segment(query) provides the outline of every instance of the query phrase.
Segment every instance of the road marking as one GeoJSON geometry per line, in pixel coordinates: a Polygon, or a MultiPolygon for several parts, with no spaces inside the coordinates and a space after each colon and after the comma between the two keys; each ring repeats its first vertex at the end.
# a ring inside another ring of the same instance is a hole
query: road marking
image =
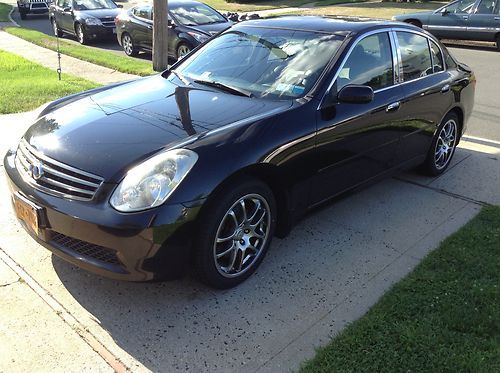
{"type": "Polygon", "coordinates": [[[101,342],[79,321],[60,303],[52,296],[16,262],[0,247],[0,259],[18,275],[50,308],[73,330],[96,352],[100,355],[113,370],[120,373],[130,371],[123,362],[105,347],[105,345],[101,342]]]}
{"type": "Polygon", "coordinates": [[[476,142],[485,143],[485,145],[496,146],[500,146],[500,141],[493,140],[484,138],[466,135],[462,136],[463,139],[473,142],[476,142]]]}

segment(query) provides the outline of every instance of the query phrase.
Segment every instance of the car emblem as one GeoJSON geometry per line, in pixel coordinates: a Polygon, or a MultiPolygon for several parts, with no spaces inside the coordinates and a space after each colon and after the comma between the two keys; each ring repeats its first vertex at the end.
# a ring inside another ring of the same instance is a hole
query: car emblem
{"type": "Polygon", "coordinates": [[[40,162],[35,162],[29,166],[29,171],[30,175],[34,180],[38,180],[42,177],[44,172],[43,168],[43,164],[40,162]]]}

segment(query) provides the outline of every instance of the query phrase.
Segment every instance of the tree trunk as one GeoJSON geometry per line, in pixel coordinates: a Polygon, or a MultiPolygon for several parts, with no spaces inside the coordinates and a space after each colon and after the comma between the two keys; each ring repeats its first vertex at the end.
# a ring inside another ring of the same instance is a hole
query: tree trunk
{"type": "Polygon", "coordinates": [[[153,69],[156,71],[164,71],[168,66],[168,0],[153,0],[153,69]]]}

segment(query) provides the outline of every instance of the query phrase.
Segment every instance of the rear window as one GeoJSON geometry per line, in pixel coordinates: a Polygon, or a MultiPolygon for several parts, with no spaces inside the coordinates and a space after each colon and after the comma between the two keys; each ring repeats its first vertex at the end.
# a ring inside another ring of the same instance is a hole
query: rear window
{"type": "Polygon", "coordinates": [[[403,81],[408,81],[424,77],[433,73],[431,57],[429,49],[428,40],[426,37],[416,34],[408,32],[397,32],[397,37],[402,57],[403,73],[403,81]]]}

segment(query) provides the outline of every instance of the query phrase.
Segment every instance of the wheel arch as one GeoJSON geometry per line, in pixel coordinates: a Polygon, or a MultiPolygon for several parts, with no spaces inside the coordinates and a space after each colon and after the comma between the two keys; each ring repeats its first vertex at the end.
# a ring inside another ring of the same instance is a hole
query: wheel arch
{"type": "Polygon", "coordinates": [[[451,113],[453,113],[457,115],[459,121],[458,126],[459,124],[459,138],[457,144],[459,143],[463,133],[462,132],[464,128],[464,113],[462,108],[458,106],[456,106],[449,110],[445,116],[451,113]]]}
{"type": "Polygon", "coordinates": [[[406,23],[412,24],[421,28],[422,28],[423,24],[421,20],[414,18],[409,18],[404,20],[405,24],[406,23]]]}

